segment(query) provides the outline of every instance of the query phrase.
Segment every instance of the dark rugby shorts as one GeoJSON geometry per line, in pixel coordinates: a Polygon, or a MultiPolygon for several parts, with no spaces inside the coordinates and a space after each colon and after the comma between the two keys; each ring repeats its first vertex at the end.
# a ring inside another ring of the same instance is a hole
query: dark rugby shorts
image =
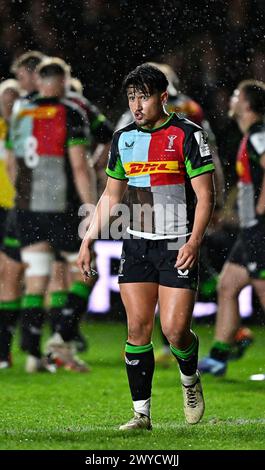
{"type": "Polygon", "coordinates": [[[197,290],[198,286],[198,264],[191,270],[186,270],[182,271],[174,267],[178,253],[176,249],[169,249],[169,244],[177,240],[148,240],[143,238],[135,239],[132,238],[124,240],[118,275],[118,283],[129,283],[150,282],[169,287],[178,288],[184,288],[193,290],[197,290]]]}
{"type": "Polygon", "coordinates": [[[19,263],[21,262],[21,258],[20,249],[21,245],[18,231],[16,215],[16,209],[12,209],[8,211],[3,230],[3,234],[1,244],[0,250],[13,260],[19,263]]]}
{"type": "Polygon", "coordinates": [[[265,279],[265,223],[259,223],[251,228],[242,228],[228,257],[228,261],[239,265],[246,268],[250,277],[254,279],[265,279]]]}
{"type": "Polygon", "coordinates": [[[55,251],[77,252],[79,250],[81,241],[78,236],[78,226],[80,222],[80,218],[76,215],[72,213],[50,213],[34,212],[18,209],[17,212],[17,226],[19,234],[19,238],[21,243],[21,248],[40,242],[44,241],[48,242],[55,251]]]}

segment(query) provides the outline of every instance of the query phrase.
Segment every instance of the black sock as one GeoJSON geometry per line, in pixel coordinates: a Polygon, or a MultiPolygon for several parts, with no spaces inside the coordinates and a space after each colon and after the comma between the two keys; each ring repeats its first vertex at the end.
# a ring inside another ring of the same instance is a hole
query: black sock
{"type": "Polygon", "coordinates": [[[61,313],[62,307],[50,307],[48,310],[48,317],[52,333],[55,333],[60,331],[61,317],[61,313]]]}
{"type": "Polygon", "coordinates": [[[219,341],[215,341],[210,351],[210,357],[214,359],[218,360],[222,362],[227,362],[229,358],[229,356],[231,349],[231,345],[227,343],[219,341]]]}
{"type": "Polygon", "coordinates": [[[61,312],[67,301],[68,293],[67,291],[53,291],[55,292],[51,292],[48,313],[48,317],[51,328],[52,333],[55,333],[60,331],[61,318],[61,312]]]}
{"type": "Polygon", "coordinates": [[[197,336],[193,332],[194,337],[189,347],[184,350],[178,349],[172,345],[170,345],[171,350],[174,356],[177,360],[179,365],[180,371],[185,375],[190,376],[195,374],[197,369],[198,361],[198,355],[199,341],[197,336]]]}
{"type": "Polygon", "coordinates": [[[6,309],[2,308],[3,302],[0,311],[0,361],[8,361],[10,354],[12,341],[14,333],[15,327],[19,314],[19,309],[6,309]]]}
{"type": "Polygon", "coordinates": [[[66,301],[64,306],[61,310],[60,317],[60,322],[59,331],[64,341],[68,342],[74,340],[78,331],[79,323],[82,316],[86,311],[87,307],[88,299],[92,288],[83,282],[75,282],[71,287],[69,292],[68,292],[66,301]]]}
{"type": "Polygon", "coordinates": [[[44,324],[45,313],[44,309],[40,307],[34,308],[35,307],[22,308],[21,315],[22,313],[22,330],[23,342],[24,350],[30,354],[36,357],[41,358],[41,337],[43,322],[44,324]]]}
{"type": "Polygon", "coordinates": [[[64,341],[71,341],[75,338],[78,327],[79,322],[81,317],[85,310],[87,305],[87,301],[70,292],[68,295],[67,301],[65,305],[61,310],[60,317],[60,322],[59,331],[64,341]]]}
{"type": "Polygon", "coordinates": [[[144,400],[151,398],[152,381],[154,370],[155,365],[153,347],[152,343],[142,346],[136,346],[131,344],[127,342],[125,349],[125,359],[128,378],[132,399],[133,401],[144,400]]]}

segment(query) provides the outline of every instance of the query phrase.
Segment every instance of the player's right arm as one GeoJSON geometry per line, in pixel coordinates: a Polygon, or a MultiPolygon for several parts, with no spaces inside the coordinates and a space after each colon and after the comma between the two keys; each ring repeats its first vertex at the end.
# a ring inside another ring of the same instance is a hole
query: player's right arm
{"type": "Polygon", "coordinates": [[[109,222],[111,210],[115,205],[120,203],[126,190],[127,184],[127,180],[120,180],[109,177],[107,181],[106,187],[97,205],[90,225],[82,242],[79,253],[77,264],[82,274],[89,273],[90,271],[90,266],[91,258],[90,247],[94,240],[97,239],[101,231],[108,222],[109,222]]]}
{"type": "Polygon", "coordinates": [[[120,158],[118,144],[120,134],[118,132],[114,134],[109,155],[108,165],[106,171],[108,178],[106,187],[96,207],[92,220],[81,245],[77,265],[83,274],[90,272],[90,264],[91,258],[90,251],[90,247],[94,240],[97,239],[101,231],[109,221],[112,209],[115,205],[120,203],[125,193],[127,186],[127,179],[125,171],[120,158]]]}

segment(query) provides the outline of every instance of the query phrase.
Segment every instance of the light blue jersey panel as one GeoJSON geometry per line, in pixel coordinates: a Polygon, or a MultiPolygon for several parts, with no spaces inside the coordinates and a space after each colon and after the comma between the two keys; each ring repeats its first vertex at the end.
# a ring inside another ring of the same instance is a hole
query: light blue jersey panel
{"type": "MultiPolygon", "coordinates": [[[[142,132],[134,129],[130,131],[122,133],[119,140],[118,146],[122,164],[137,162],[148,162],[148,155],[151,138],[151,134],[142,132]]],[[[128,176],[129,180],[128,184],[133,186],[142,187],[150,187],[150,175],[144,175],[140,176],[128,176]]]]}
{"type": "Polygon", "coordinates": [[[27,152],[27,148],[28,146],[31,150],[34,146],[35,153],[37,150],[37,142],[33,135],[33,117],[25,115],[21,117],[20,113],[24,110],[29,110],[37,107],[33,105],[28,105],[22,109],[14,118],[11,122],[10,134],[11,140],[14,146],[14,152],[17,157],[24,157],[27,152]]]}

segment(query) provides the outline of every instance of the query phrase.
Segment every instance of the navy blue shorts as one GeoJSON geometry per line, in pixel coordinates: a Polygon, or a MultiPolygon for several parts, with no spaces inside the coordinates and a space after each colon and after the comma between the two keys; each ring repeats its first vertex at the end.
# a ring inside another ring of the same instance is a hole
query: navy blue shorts
{"type": "Polygon", "coordinates": [[[179,250],[169,249],[170,244],[174,243],[174,240],[158,240],[154,241],[141,238],[136,240],[131,238],[124,240],[118,275],[118,283],[125,283],[151,282],[164,286],[176,288],[184,288],[193,290],[197,290],[198,286],[198,264],[190,270],[186,270],[182,271],[174,267],[179,250]]]}
{"type": "Polygon", "coordinates": [[[228,261],[239,265],[246,268],[250,277],[254,279],[265,279],[265,223],[259,223],[251,228],[245,228],[241,230],[235,243],[228,257],[228,261]]]}

